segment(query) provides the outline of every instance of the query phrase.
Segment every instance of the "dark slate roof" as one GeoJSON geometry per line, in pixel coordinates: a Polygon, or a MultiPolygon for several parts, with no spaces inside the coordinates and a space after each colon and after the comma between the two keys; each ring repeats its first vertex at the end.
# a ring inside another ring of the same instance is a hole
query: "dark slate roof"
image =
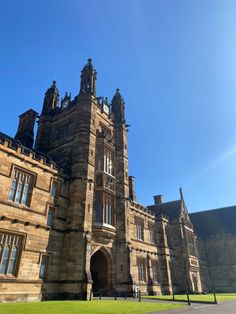
{"type": "Polygon", "coordinates": [[[147,206],[150,210],[154,211],[157,215],[161,215],[166,216],[168,217],[170,221],[177,220],[179,219],[181,215],[182,201],[183,200],[175,200],[177,201],[166,202],[161,204],[157,204],[149,206],[147,206]]]}
{"type": "Polygon", "coordinates": [[[219,235],[226,234],[236,234],[236,206],[227,207],[211,210],[194,213],[189,214],[192,223],[195,231],[198,236],[202,238],[206,238],[219,235]]]}

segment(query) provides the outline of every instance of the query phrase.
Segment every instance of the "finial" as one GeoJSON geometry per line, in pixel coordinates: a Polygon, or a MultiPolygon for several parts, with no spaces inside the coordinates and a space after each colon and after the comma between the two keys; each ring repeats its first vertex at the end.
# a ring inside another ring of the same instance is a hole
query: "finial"
{"type": "Polygon", "coordinates": [[[116,88],[116,91],[117,93],[121,91],[120,90],[119,88],[116,88]]]}
{"type": "Polygon", "coordinates": [[[179,191],[180,195],[180,199],[183,200],[184,199],[183,196],[182,187],[180,185],[179,191]]]}
{"type": "Polygon", "coordinates": [[[51,85],[56,86],[56,82],[57,81],[53,80],[53,84],[51,85]]]}
{"type": "Polygon", "coordinates": [[[90,64],[92,63],[92,59],[90,57],[88,60],[89,65],[90,64]]]}

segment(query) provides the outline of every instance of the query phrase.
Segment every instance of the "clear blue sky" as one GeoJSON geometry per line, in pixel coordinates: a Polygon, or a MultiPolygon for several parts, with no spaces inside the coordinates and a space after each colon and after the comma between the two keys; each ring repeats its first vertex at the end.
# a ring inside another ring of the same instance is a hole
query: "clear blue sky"
{"type": "Polygon", "coordinates": [[[68,90],[74,96],[78,93],[81,69],[88,57],[92,58],[98,74],[97,87],[98,95],[107,96],[111,99],[116,87],[119,87],[126,101],[127,122],[131,125],[129,135],[129,174],[135,176],[138,200],[146,205],[152,203],[153,194],[163,194],[166,201],[179,198],[178,189],[181,184],[189,211],[201,210],[236,204],[236,0],[104,0],[82,1],[78,0],[56,1],[18,1],[14,1],[1,1],[0,38],[0,79],[1,93],[0,130],[12,136],[15,135],[18,122],[18,115],[31,107],[40,112],[45,91],[56,78],[61,96],[68,90]]]}

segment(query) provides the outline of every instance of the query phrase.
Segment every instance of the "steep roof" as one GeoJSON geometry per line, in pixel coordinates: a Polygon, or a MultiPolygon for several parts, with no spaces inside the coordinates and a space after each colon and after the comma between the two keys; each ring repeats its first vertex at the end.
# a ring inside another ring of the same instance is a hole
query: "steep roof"
{"type": "Polygon", "coordinates": [[[159,204],[148,206],[148,210],[149,209],[153,211],[158,215],[160,215],[167,216],[171,222],[172,221],[178,219],[181,217],[182,207],[182,200],[177,200],[175,201],[167,202],[159,204]]]}
{"type": "Polygon", "coordinates": [[[225,234],[236,234],[236,206],[227,207],[216,209],[210,210],[194,213],[189,214],[192,223],[195,231],[198,236],[203,238],[207,238],[213,236],[225,234]]]}

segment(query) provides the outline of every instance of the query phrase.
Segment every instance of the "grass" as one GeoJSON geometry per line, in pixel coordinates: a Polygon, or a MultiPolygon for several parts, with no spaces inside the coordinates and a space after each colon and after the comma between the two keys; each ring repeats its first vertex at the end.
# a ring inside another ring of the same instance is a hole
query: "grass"
{"type": "Polygon", "coordinates": [[[4,303],[0,304],[0,313],[3,314],[67,314],[65,313],[74,314],[127,314],[125,313],[134,314],[139,314],[151,312],[155,312],[179,308],[184,306],[180,304],[164,304],[144,302],[120,301],[103,301],[98,300],[96,301],[52,301],[46,302],[24,303],[4,303]]]}
{"type": "MultiPolygon", "coordinates": [[[[212,302],[214,301],[214,297],[213,294],[209,293],[210,294],[203,295],[197,294],[193,295],[189,295],[190,301],[193,301],[198,302],[196,301],[202,302],[200,301],[207,302],[212,302]]],[[[231,300],[236,300],[236,293],[216,293],[216,297],[219,302],[231,300]]],[[[147,298],[163,300],[171,300],[172,302],[172,295],[162,295],[160,296],[148,296],[143,298],[147,298]]],[[[187,301],[187,296],[185,295],[175,295],[175,300],[179,300],[180,301],[182,300],[187,301]]]]}

